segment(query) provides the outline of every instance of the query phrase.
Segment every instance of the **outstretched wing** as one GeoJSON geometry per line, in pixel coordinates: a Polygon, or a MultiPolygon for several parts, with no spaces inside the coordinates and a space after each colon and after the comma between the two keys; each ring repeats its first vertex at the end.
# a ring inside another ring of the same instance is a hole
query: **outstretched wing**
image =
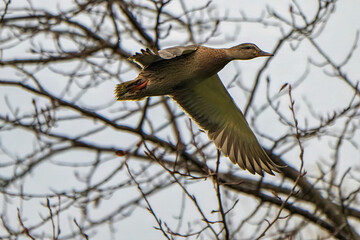
{"type": "Polygon", "coordinates": [[[155,62],[163,60],[167,60],[196,51],[198,49],[198,45],[188,45],[190,46],[185,46],[173,47],[165,49],[158,51],[158,54],[153,53],[149,48],[145,49],[147,50],[141,49],[141,53],[137,53],[131,57],[129,59],[137,63],[143,68],[145,68],[151,64],[155,62]]]}
{"type": "Polygon", "coordinates": [[[183,55],[191,53],[197,50],[199,46],[197,45],[190,45],[188,46],[183,46],[173,47],[165,49],[159,51],[159,56],[164,59],[170,59],[183,55]]]}
{"type": "Polygon", "coordinates": [[[220,80],[217,74],[199,83],[195,87],[177,92],[171,96],[193,119],[202,128],[207,131],[209,138],[214,141],[215,145],[223,152],[225,156],[228,156],[233,163],[237,163],[242,169],[247,170],[253,174],[257,173],[262,176],[264,171],[274,176],[273,171],[278,172],[277,165],[272,162],[260,145],[245,119],[242,113],[235,104],[220,80]]]}
{"type": "Polygon", "coordinates": [[[141,53],[136,53],[131,57],[129,59],[138,64],[143,68],[145,68],[151,64],[151,63],[156,62],[161,60],[163,59],[159,56],[155,54],[148,48],[146,50],[142,49],[141,50],[140,49],[141,53]]]}

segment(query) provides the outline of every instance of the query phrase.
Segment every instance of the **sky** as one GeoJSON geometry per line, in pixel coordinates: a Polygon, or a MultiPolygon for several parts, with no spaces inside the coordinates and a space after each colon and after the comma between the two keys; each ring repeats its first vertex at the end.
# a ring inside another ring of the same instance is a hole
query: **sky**
{"type": "MultiPolygon", "coordinates": [[[[353,93],[347,85],[339,79],[326,75],[333,70],[328,66],[321,68],[306,63],[309,58],[318,63],[325,61],[308,41],[302,41],[296,50],[292,49],[298,43],[293,40],[283,44],[262,76],[259,92],[254,99],[259,107],[266,102],[266,78],[270,79],[269,93],[271,97],[277,95],[280,89],[285,83],[296,84],[298,77],[308,70],[309,72],[302,84],[293,91],[293,96],[296,102],[296,112],[300,126],[314,126],[318,123],[311,113],[326,114],[341,110],[351,100],[353,93]]],[[[230,19],[242,17],[245,12],[247,19],[257,19],[271,9],[286,18],[290,17],[288,11],[291,1],[225,1],[217,0],[211,2],[212,14],[219,16],[227,16],[229,20],[221,23],[216,37],[205,44],[214,48],[229,47],[244,42],[254,42],[265,51],[272,52],[277,42],[289,29],[285,26],[281,28],[269,25],[265,27],[260,24],[247,22],[239,23],[230,19]],[[236,33],[232,41],[226,39],[236,33]]],[[[78,181],[77,177],[90,169],[86,168],[69,169],[65,162],[82,164],[93,161],[93,155],[85,151],[72,151],[64,155],[54,157],[48,162],[41,164],[24,182],[24,188],[34,194],[43,194],[69,189],[81,189],[85,186],[78,181]]],[[[324,28],[323,32],[315,41],[324,48],[328,55],[338,63],[344,60],[356,39],[359,29],[360,16],[358,12],[360,2],[353,0],[337,1],[335,12],[324,28]]],[[[122,236],[111,236],[107,227],[98,228],[94,239],[161,239],[162,234],[154,229],[155,223],[153,217],[148,214],[145,208],[134,209],[132,217],[117,223],[117,227],[122,236]]],[[[326,137],[321,139],[312,139],[303,143],[306,148],[305,155],[305,166],[310,176],[318,174],[317,162],[324,161],[335,153],[330,150],[336,139],[326,137]]],[[[177,225],[173,217],[179,214],[181,190],[175,187],[170,188],[150,198],[152,206],[161,217],[171,224],[177,225]]],[[[229,84],[235,72],[240,70],[240,76],[246,88],[251,88],[257,72],[264,64],[265,59],[257,59],[252,61],[230,63],[219,74],[225,85],[229,84]]],[[[33,149],[35,143],[32,135],[21,130],[0,132],[0,141],[13,155],[22,156],[33,149]]],[[[114,193],[102,202],[101,206],[92,212],[94,218],[99,218],[112,211],[114,206],[140,196],[137,189],[131,188],[114,193]]],[[[261,134],[268,136],[278,136],[290,131],[279,121],[279,117],[267,110],[255,123],[261,134]]],[[[84,96],[82,103],[92,107],[101,105],[113,100],[113,90],[117,79],[109,79],[97,89],[84,96]]],[[[0,89],[0,102],[10,101],[21,112],[31,111],[33,108],[30,96],[17,89],[6,87],[0,89]]],[[[6,209],[0,207],[0,212],[7,212],[14,216],[17,208],[21,206],[26,217],[45,215],[48,210],[41,205],[38,199],[22,202],[14,198],[6,209]]],[[[190,191],[197,194],[198,201],[209,211],[217,207],[212,184],[208,182],[198,182],[189,186],[190,191]]],[[[125,147],[132,145],[136,138],[108,130],[96,135],[96,140],[107,146],[125,147]]],[[[349,161],[342,161],[340,169],[343,173],[350,167],[358,167],[360,154],[356,144],[345,143],[340,157],[349,161]]],[[[71,134],[81,133],[97,125],[94,121],[69,121],[61,125],[61,130],[71,134]]],[[[47,89],[54,92],[65,87],[64,81],[45,68],[37,75],[47,83],[47,89]]],[[[348,64],[343,68],[349,78],[358,81],[359,75],[358,63],[360,59],[359,49],[357,48],[348,64]]],[[[23,43],[18,47],[2,52],[2,59],[15,59],[29,55],[28,43],[23,43]]],[[[43,1],[34,1],[34,8],[45,8],[55,12],[59,9],[67,9],[70,1],[43,1]]],[[[242,110],[246,104],[248,96],[239,87],[233,87],[228,90],[237,104],[242,110]]],[[[242,194],[239,198],[241,203],[235,210],[239,217],[246,217],[241,211],[252,208],[257,204],[248,197],[242,194]]],[[[98,181],[117,166],[109,161],[94,172],[93,181],[98,181]]],[[[159,44],[164,48],[179,44],[186,44],[183,34],[175,34],[159,44]]],[[[288,95],[284,94],[273,102],[290,119],[288,95]]],[[[153,108],[151,117],[158,127],[164,123],[164,114],[159,108],[153,108]]],[[[315,13],[316,2],[298,3],[310,19],[315,13]]],[[[2,79],[23,79],[14,70],[1,68],[0,73],[2,79]]],[[[301,164],[298,160],[299,150],[294,150],[284,155],[291,165],[297,167],[301,164]]],[[[120,69],[129,69],[120,78],[130,80],[136,77],[138,71],[126,65],[120,69]]],[[[82,67],[71,63],[62,63],[55,66],[57,70],[65,69],[71,71],[82,67]]],[[[137,52],[142,45],[123,39],[129,52],[137,52]]],[[[181,14],[177,0],[167,6],[171,12],[181,14]]],[[[5,177],[13,176],[13,169],[1,167],[0,176],[5,177]]],[[[128,176],[118,174],[108,185],[127,180],[128,176]]],[[[187,219],[192,219],[194,209],[188,204],[188,210],[185,214],[187,219]]],[[[206,1],[188,1],[190,9],[202,4],[206,1]]],[[[10,112],[9,106],[1,104],[0,111],[3,115],[10,112]]],[[[117,103],[106,114],[110,115],[119,109],[122,103],[117,103]]],[[[140,115],[134,115],[126,124],[135,125],[140,115]]],[[[173,139],[168,129],[159,134],[164,138],[173,139]]],[[[271,147],[270,141],[261,137],[259,141],[267,147],[271,147]]],[[[12,1],[12,7],[24,5],[24,1],[12,1]]],[[[341,131],[341,122],[333,125],[334,131],[341,131]]],[[[355,131],[352,141],[359,142],[360,135],[355,131]]],[[[145,104],[141,103],[123,103],[130,107],[145,104]]],[[[71,98],[82,89],[74,87],[71,98]]],[[[242,171],[238,173],[253,179],[249,173],[242,171]]],[[[140,164],[131,162],[129,166],[136,169],[140,164]]],[[[154,175],[160,169],[156,166],[152,166],[154,175]]],[[[247,116],[250,120],[255,111],[251,110],[247,116]]],[[[6,153],[2,152],[0,157],[7,161],[6,153]]],[[[225,163],[224,157],[224,169],[231,167],[229,162],[225,163]]],[[[46,35],[42,42],[35,42],[46,46],[46,35]]],[[[15,218],[8,221],[14,224],[18,221],[15,218]]],[[[59,113],[65,116],[70,112],[63,111],[59,113]]],[[[17,186],[13,186],[12,191],[18,191],[17,186]]],[[[182,125],[185,129],[187,122],[183,121],[182,125]]],[[[348,190],[352,189],[350,179],[348,190]]],[[[64,231],[72,228],[65,226],[64,231]]],[[[67,213],[64,219],[72,215],[67,213]]],[[[39,104],[46,104],[39,99],[39,104]]],[[[70,41],[66,47],[71,47],[70,41]]],[[[75,210],[74,215],[80,214],[75,210]]],[[[273,178],[264,178],[272,181],[273,178]]],[[[302,23],[298,18],[296,22],[302,23]]]]}

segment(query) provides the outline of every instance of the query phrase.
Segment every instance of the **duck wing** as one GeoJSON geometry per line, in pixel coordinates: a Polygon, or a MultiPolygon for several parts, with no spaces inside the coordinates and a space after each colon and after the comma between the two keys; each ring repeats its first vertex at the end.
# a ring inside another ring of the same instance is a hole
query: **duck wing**
{"type": "Polygon", "coordinates": [[[171,59],[180,56],[188,54],[193,52],[197,50],[200,47],[197,45],[191,45],[187,46],[183,46],[173,47],[161,50],[158,52],[160,57],[164,59],[171,59]]]}
{"type": "Polygon", "coordinates": [[[145,68],[151,64],[158,61],[172,59],[179,56],[188,54],[193,52],[197,50],[199,46],[197,45],[190,45],[188,46],[183,46],[173,47],[165,49],[158,51],[158,54],[153,53],[149,48],[144,49],[140,49],[141,53],[137,53],[128,59],[138,64],[143,68],[145,68]]]}
{"type": "Polygon", "coordinates": [[[253,174],[256,173],[262,176],[264,171],[274,176],[273,171],[279,172],[278,167],[267,155],[259,143],[243,115],[234,102],[219,78],[217,74],[201,82],[194,87],[185,89],[177,92],[171,96],[192,118],[201,128],[207,131],[209,137],[222,152],[225,156],[229,157],[232,162],[239,165],[242,169],[247,170],[253,174]]]}

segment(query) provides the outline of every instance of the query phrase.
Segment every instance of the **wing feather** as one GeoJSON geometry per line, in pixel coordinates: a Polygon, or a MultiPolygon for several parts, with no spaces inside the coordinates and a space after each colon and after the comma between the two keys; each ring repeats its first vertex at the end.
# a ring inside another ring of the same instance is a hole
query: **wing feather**
{"type": "Polygon", "coordinates": [[[191,45],[187,46],[183,46],[173,47],[165,49],[159,51],[159,56],[164,59],[170,59],[183,55],[188,54],[198,49],[198,45],[191,45]]]}
{"type": "Polygon", "coordinates": [[[158,61],[163,60],[162,58],[154,53],[148,48],[139,50],[142,52],[140,53],[137,52],[137,53],[128,59],[138,64],[143,68],[145,68],[151,64],[158,61]]]}
{"type": "Polygon", "coordinates": [[[145,68],[151,64],[159,61],[172,59],[179,56],[183,55],[188,54],[197,50],[199,46],[197,45],[188,45],[190,46],[185,46],[173,47],[165,49],[158,51],[157,55],[148,48],[144,49],[140,49],[141,53],[137,53],[128,59],[138,64],[143,68],[145,68]]]}
{"type": "Polygon", "coordinates": [[[207,131],[209,138],[214,141],[215,145],[222,151],[224,155],[229,157],[234,164],[237,163],[243,169],[247,170],[253,174],[263,175],[263,171],[273,175],[273,171],[279,172],[278,167],[267,155],[258,142],[254,134],[251,130],[242,113],[237,107],[221,82],[217,74],[201,82],[191,89],[187,89],[177,92],[171,96],[193,119],[200,127],[207,131]]]}

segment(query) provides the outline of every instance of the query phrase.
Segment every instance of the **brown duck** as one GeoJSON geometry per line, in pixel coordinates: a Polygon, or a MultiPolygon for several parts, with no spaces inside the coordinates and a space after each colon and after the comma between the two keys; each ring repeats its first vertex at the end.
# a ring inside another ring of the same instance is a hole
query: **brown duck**
{"type": "Polygon", "coordinates": [[[278,167],[267,155],[260,145],[239,108],[235,104],[217,74],[226,64],[233,60],[246,60],[258,57],[272,56],[272,54],[263,51],[254,44],[245,43],[228,49],[216,49],[195,45],[180,47],[174,47],[161,50],[156,54],[147,49],[135,54],[130,59],[142,66],[142,70],[135,80],[118,84],[115,91],[117,99],[121,101],[132,100],[140,100],[146,97],[153,96],[169,95],[174,100],[184,109],[201,128],[207,131],[209,137],[215,144],[234,164],[238,164],[242,169],[247,170],[253,174],[257,173],[262,176],[264,171],[274,176],[273,171],[278,172],[278,167]]]}

